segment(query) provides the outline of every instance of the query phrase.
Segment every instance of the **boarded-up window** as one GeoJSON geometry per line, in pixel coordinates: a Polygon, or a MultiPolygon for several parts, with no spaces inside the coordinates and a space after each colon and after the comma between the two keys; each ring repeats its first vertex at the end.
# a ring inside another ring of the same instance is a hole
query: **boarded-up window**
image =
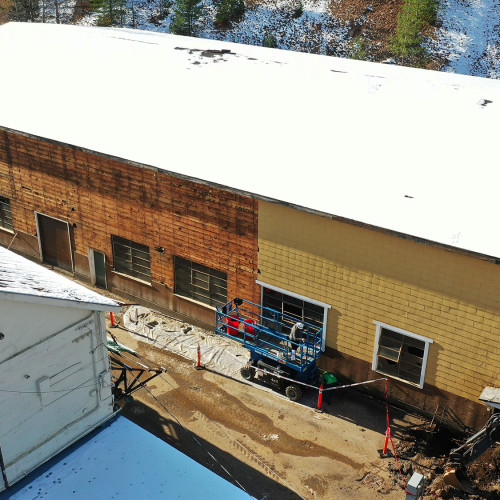
{"type": "Polygon", "coordinates": [[[134,277],[147,282],[151,282],[150,256],[149,247],[124,238],[112,235],[113,267],[114,271],[134,277]]]}
{"type": "Polygon", "coordinates": [[[13,230],[12,217],[10,203],[10,199],[0,196],[0,226],[6,229],[13,230]]]}
{"type": "Polygon", "coordinates": [[[186,259],[176,256],[174,261],[175,283],[175,293],[179,295],[191,298],[212,306],[223,306],[227,301],[227,274],[221,271],[215,270],[206,266],[192,262],[186,259]]]}
{"type": "Polygon", "coordinates": [[[424,357],[426,346],[426,342],[404,334],[382,327],[379,339],[377,353],[377,371],[390,376],[420,385],[424,361],[424,357]]]}
{"type": "Polygon", "coordinates": [[[293,325],[298,321],[305,322],[315,326],[319,329],[323,328],[324,316],[324,307],[309,302],[266,287],[264,287],[263,291],[262,306],[269,308],[291,317],[291,318],[284,317],[281,329],[283,333],[289,333],[293,325]]]}
{"type": "Polygon", "coordinates": [[[37,220],[41,251],[43,261],[49,264],[69,271],[73,271],[73,263],[69,223],[41,214],[37,214],[37,220]]]}

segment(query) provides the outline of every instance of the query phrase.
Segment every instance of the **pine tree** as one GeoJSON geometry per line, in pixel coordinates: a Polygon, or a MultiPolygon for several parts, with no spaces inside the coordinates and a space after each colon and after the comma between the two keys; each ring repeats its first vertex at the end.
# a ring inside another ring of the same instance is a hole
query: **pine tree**
{"type": "Polygon", "coordinates": [[[97,21],[97,26],[110,26],[119,25],[123,27],[127,4],[126,0],[91,0],[92,9],[99,14],[97,21]]]}
{"type": "Polygon", "coordinates": [[[205,13],[205,10],[200,0],[177,0],[176,7],[175,5],[172,21],[170,25],[170,32],[175,34],[189,36],[195,36],[197,32],[202,28],[201,24],[202,18],[205,13]]]}
{"type": "Polygon", "coordinates": [[[10,17],[14,20],[19,22],[23,22],[30,21],[32,22],[36,21],[40,13],[39,5],[37,0],[13,0],[11,3],[11,12],[10,17]]]}
{"type": "Polygon", "coordinates": [[[230,27],[232,22],[236,22],[240,21],[243,16],[245,12],[246,8],[244,0],[219,0],[216,4],[216,8],[215,23],[217,27],[225,29],[230,27]]]}
{"type": "Polygon", "coordinates": [[[266,31],[263,38],[262,42],[262,46],[264,47],[271,48],[278,48],[278,43],[276,38],[271,32],[267,31],[266,31]]]}
{"type": "Polygon", "coordinates": [[[159,8],[159,17],[163,19],[167,17],[173,4],[172,0],[159,0],[158,6],[159,8]]]}

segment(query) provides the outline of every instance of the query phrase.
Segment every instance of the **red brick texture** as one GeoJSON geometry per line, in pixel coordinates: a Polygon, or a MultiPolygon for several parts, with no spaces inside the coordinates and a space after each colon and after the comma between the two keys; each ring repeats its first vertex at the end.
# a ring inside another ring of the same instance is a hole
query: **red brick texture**
{"type": "Polygon", "coordinates": [[[114,286],[123,288],[132,295],[139,296],[168,307],[179,300],[163,299],[171,304],[162,304],[162,287],[172,292],[174,287],[173,255],[177,255],[227,273],[228,277],[228,297],[241,296],[254,302],[260,302],[259,288],[255,283],[257,276],[257,200],[198,182],[177,177],[163,172],[59,144],[0,129],[0,195],[10,198],[14,226],[15,230],[28,235],[36,235],[35,211],[70,222],[76,272],[89,277],[87,254],[89,247],[105,253],[108,264],[112,263],[111,234],[117,235],[150,247],[153,287],[134,282],[124,286],[123,279],[108,271],[108,280],[114,286]],[[156,252],[155,247],[164,247],[164,253],[156,252]]]}

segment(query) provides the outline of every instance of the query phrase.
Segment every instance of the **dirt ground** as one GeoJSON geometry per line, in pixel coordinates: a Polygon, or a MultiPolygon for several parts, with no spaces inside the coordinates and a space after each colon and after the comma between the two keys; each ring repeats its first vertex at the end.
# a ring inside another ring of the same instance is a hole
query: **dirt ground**
{"type": "Polygon", "coordinates": [[[340,2],[337,0],[332,0],[330,4],[330,11],[332,16],[349,24],[350,28],[349,35],[353,38],[361,36],[368,42],[368,46],[371,59],[378,60],[391,55],[388,49],[387,45],[396,32],[397,20],[398,14],[403,4],[403,0],[375,0],[369,3],[364,0],[350,0],[347,2],[340,2]]]}
{"type": "Polygon", "coordinates": [[[141,359],[166,367],[167,372],[151,381],[146,388],[137,391],[123,409],[122,414],[260,500],[277,499],[400,499],[405,497],[403,481],[407,482],[415,471],[428,477],[427,498],[458,499],[500,499],[500,447],[491,450],[467,470],[476,493],[468,495],[444,484],[442,478],[449,450],[463,443],[464,436],[454,435],[423,418],[394,407],[389,407],[391,430],[398,461],[392,452],[384,459],[380,454],[384,444],[386,424],[386,402],[354,388],[336,391],[330,403],[323,402],[323,413],[315,412],[317,391],[306,392],[299,404],[292,402],[278,392],[261,385],[231,378],[207,369],[198,371],[193,368],[193,362],[175,354],[153,346],[128,332],[121,326],[108,330],[121,342],[136,350],[141,359]]]}
{"type": "Polygon", "coordinates": [[[499,498],[500,450],[495,450],[469,470],[479,495],[469,497],[442,483],[442,475],[448,452],[459,444],[461,436],[454,436],[418,416],[389,406],[392,435],[398,456],[399,466],[393,454],[385,458],[379,456],[384,444],[386,425],[386,403],[354,388],[337,390],[330,403],[323,402],[323,414],[314,411],[317,401],[317,391],[306,392],[299,404],[292,402],[278,392],[258,384],[234,379],[209,370],[195,371],[192,361],[151,345],[120,327],[108,330],[121,342],[136,350],[140,358],[165,367],[168,371],[134,394],[122,411],[125,416],[246,491],[258,500],[277,499],[401,499],[405,496],[403,480],[407,482],[415,470],[429,477],[427,498],[499,498]]]}
{"type": "MultiPolygon", "coordinates": [[[[192,362],[139,341],[134,341],[126,331],[112,329],[119,340],[136,349],[139,355],[167,367],[167,373],[151,382],[147,387],[156,398],[143,389],[135,393],[133,401],[127,404],[123,411],[124,415],[230,481],[238,483],[256,499],[291,499],[295,498],[330,499],[401,498],[402,491],[394,482],[385,460],[380,458],[377,450],[383,447],[385,427],[385,408],[383,404],[357,392],[337,395],[327,407],[328,413],[316,413],[311,407],[292,402],[277,393],[225,377],[207,370],[195,371],[192,362]]],[[[419,419],[394,412],[396,430],[419,424],[419,419]]]]}

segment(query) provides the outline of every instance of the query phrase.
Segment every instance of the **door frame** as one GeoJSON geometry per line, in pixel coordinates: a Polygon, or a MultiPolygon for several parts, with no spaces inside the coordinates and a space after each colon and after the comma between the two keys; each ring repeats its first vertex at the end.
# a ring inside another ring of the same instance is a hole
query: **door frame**
{"type": "Polygon", "coordinates": [[[107,289],[106,263],[106,257],[105,253],[96,249],[92,248],[88,248],[88,254],[90,274],[91,284],[97,287],[96,283],[97,279],[95,267],[95,263],[94,252],[98,252],[104,256],[104,264],[105,268],[104,279],[105,283],[104,285],[104,289],[107,289]]]}
{"type": "Polygon", "coordinates": [[[35,216],[37,233],[37,237],[39,246],[40,260],[43,264],[43,256],[42,241],[39,224],[39,216],[42,216],[53,219],[66,224],[67,228],[69,245],[71,261],[71,272],[74,272],[74,264],[73,249],[71,239],[70,224],[66,221],[34,210],[35,216]]]}

